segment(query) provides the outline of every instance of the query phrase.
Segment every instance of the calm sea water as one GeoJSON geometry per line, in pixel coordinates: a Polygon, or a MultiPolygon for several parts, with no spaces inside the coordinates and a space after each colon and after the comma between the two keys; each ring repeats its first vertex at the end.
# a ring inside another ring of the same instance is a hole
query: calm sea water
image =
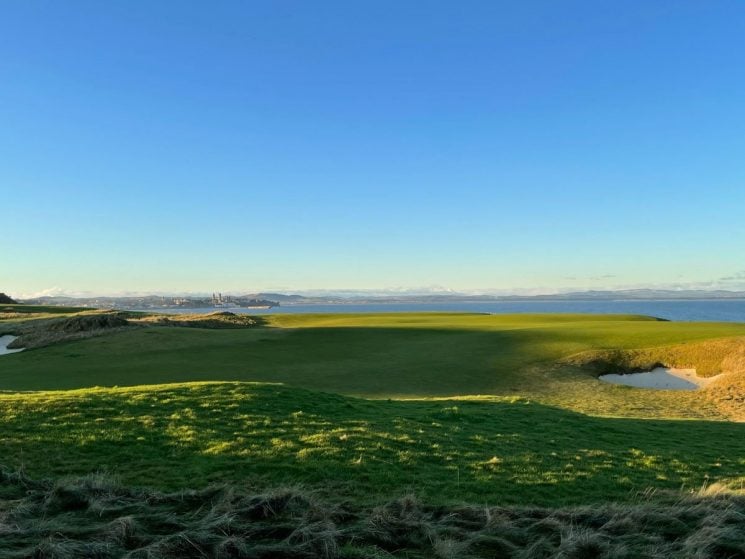
{"type": "Polygon", "coordinates": [[[310,313],[366,313],[389,312],[416,312],[431,311],[492,313],[496,314],[519,313],[583,313],[604,314],[611,313],[648,315],[675,321],[700,321],[745,322],[745,298],[735,300],[660,300],[638,301],[550,301],[463,303],[347,304],[319,305],[290,305],[266,309],[168,309],[168,312],[187,313],[212,312],[219,310],[249,314],[310,313]]]}

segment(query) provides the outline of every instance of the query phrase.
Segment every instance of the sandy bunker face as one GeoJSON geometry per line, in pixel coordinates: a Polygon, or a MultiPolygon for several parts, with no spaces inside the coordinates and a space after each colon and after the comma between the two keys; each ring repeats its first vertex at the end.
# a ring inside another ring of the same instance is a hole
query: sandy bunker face
{"type": "Polygon", "coordinates": [[[658,367],[649,372],[622,374],[609,374],[598,377],[601,381],[628,386],[643,388],[666,390],[696,390],[709,384],[715,377],[699,377],[694,369],[682,369],[658,367]]]}
{"type": "Polygon", "coordinates": [[[17,349],[9,349],[6,347],[18,337],[10,335],[4,335],[0,337],[0,355],[9,354],[18,352],[23,351],[23,348],[17,349]]]}

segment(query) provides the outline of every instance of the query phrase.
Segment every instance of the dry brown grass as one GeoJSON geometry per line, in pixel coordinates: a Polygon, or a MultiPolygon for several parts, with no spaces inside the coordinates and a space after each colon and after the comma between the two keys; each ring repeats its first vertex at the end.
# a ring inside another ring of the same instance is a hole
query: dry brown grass
{"type": "Polygon", "coordinates": [[[14,320],[21,319],[25,320],[49,316],[45,313],[21,313],[6,309],[0,309],[0,321],[5,320],[14,320]]]}

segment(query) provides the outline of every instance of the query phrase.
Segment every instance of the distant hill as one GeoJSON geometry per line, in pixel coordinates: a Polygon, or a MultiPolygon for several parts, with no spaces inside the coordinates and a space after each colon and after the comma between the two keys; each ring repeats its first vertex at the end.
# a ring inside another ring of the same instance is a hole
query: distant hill
{"type": "Polygon", "coordinates": [[[628,289],[626,290],[594,290],[548,295],[541,295],[526,297],[500,297],[500,299],[519,300],[523,299],[556,300],[652,300],[709,299],[745,299],[745,292],[741,291],[715,290],[676,290],[654,289],[628,289]]]}
{"type": "Polygon", "coordinates": [[[17,302],[10,297],[4,293],[0,293],[0,304],[17,304],[17,302]]]}
{"type": "Polygon", "coordinates": [[[276,301],[281,303],[284,302],[296,302],[301,303],[307,301],[309,298],[299,295],[272,293],[260,293],[243,295],[242,298],[250,298],[255,299],[276,301]]]}
{"type": "MultiPolygon", "coordinates": [[[[745,291],[702,290],[629,289],[625,290],[594,290],[537,295],[502,295],[457,293],[403,294],[378,292],[366,296],[359,294],[349,295],[332,292],[320,295],[308,295],[261,292],[228,297],[228,305],[247,307],[266,306],[372,304],[384,304],[480,303],[507,301],[605,301],[630,300],[634,301],[655,300],[724,300],[745,299],[745,291]]],[[[143,309],[155,308],[159,309],[179,307],[188,308],[210,308],[215,306],[212,298],[203,296],[180,296],[146,295],[122,297],[111,296],[76,298],[65,296],[46,297],[24,300],[28,304],[79,306],[102,308],[143,309]]]]}

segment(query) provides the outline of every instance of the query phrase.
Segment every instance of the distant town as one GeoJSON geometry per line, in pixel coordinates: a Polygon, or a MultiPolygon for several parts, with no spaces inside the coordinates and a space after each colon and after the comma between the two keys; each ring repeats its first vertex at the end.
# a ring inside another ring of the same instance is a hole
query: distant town
{"type": "Polygon", "coordinates": [[[22,303],[50,305],[65,305],[106,309],[107,308],[125,310],[172,309],[180,308],[191,309],[197,309],[214,308],[219,309],[242,308],[266,309],[280,306],[280,302],[252,296],[237,296],[227,295],[217,292],[208,297],[190,296],[158,296],[154,295],[126,297],[103,296],[89,297],[42,297],[23,300],[22,303]]]}

